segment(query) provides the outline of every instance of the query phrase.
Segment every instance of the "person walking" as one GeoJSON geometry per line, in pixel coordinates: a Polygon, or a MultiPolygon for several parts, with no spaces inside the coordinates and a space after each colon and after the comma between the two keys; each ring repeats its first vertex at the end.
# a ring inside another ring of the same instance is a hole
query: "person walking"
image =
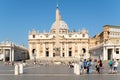
{"type": "Polygon", "coordinates": [[[91,74],[92,72],[92,67],[93,63],[91,59],[90,59],[87,65],[88,69],[88,72],[86,73],[91,74]]]}
{"type": "Polygon", "coordinates": [[[96,67],[96,71],[99,75],[100,73],[100,61],[98,61],[95,66],[96,67]]]}
{"type": "Polygon", "coordinates": [[[85,58],[83,62],[84,73],[86,73],[87,69],[87,62],[85,58]]]}
{"type": "Polygon", "coordinates": [[[82,60],[80,60],[79,66],[80,72],[80,76],[83,72],[83,65],[82,60]]]}
{"type": "Polygon", "coordinates": [[[117,60],[115,60],[113,65],[113,69],[114,69],[113,73],[117,73],[118,64],[117,60]]]}
{"type": "Polygon", "coordinates": [[[100,70],[100,75],[103,71],[103,64],[101,59],[99,64],[100,70]]]}
{"type": "Polygon", "coordinates": [[[110,60],[109,62],[109,66],[110,68],[109,73],[113,73],[113,66],[114,60],[110,60]]]}

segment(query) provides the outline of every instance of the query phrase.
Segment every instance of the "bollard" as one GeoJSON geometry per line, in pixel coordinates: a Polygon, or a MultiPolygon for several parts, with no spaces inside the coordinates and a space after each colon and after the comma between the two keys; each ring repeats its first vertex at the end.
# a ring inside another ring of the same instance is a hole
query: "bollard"
{"type": "Polygon", "coordinates": [[[74,68],[74,74],[79,75],[80,75],[79,66],[79,65],[75,63],[74,68]]]}
{"type": "Polygon", "coordinates": [[[23,64],[21,64],[23,63],[19,64],[19,73],[22,74],[23,74],[23,64]]]}
{"type": "Polygon", "coordinates": [[[16,63],[14,70],[14,74],[16,75],[19,75],[19,67],[16,63]]]}
{"type": "Polygon", "coordinates": [[[77,64],[75,62],[74,67],[74,74],[76,74],[76,66],[77,64]]]}
{"type": "Polygon", "coordinates": [[[76,66],[76,75],[80,75],[80,71],[78,63],[76,66]]]}

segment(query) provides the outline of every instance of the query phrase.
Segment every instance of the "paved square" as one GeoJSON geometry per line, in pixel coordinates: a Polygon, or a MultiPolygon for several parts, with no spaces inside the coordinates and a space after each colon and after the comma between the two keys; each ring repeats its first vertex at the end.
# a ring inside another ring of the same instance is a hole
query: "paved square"
{"type": "Polygon", "coordinates": [[[94,66],[93,67],[93,73],[91,74],[86,74],[78,75],[78,76],[73,73],[73,69],[70,68],[66,65],[37,65],[39,64],[35,65],[34,65],[31,63],[28,65],[24,67],[24,74],[16,76],[14,74],[14,66],[8,65],[4,65],[3,62],[0,62],[0,80],[119,80],[120,78],[120,71],[119,71],[120,69],[118,68],[118,73],[116,74],[108,74],[109,70],[109,67],[107,63],[104,63],[105,68],[103,72],[103,74],[96,74],[94,66]]]}

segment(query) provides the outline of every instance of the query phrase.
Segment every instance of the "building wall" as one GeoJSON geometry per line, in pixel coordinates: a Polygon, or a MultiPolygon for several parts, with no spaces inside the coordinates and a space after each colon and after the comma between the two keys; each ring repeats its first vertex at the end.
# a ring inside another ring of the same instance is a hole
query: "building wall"
{"type": "MultiPolygon", "coordinates": [[[[69,32],[68,34],[61,35],[62,37],[60,39],[60,57],[66,57],[68,58],[69,56],[69,51],[73,52],[72,53],[72,56],[70,57],[77,57],[77,58],[81,55],[79,54],[83,54],[82,51],[83,48],[87,50],[85,52],[87,59],[88,57],[89,52],[88,48],[89,44],[88,43],[89,39],[88,35],[89,36],[87,32],[85,35],[85,37],[83,37],[81,36],[82,32],[80,35],[77,31],[76,33],[72,34],[69,38],[69,34],[68,36],[69,32]],[[64,56],[63,55],[64,52],[64,56]]],[[[34,34],[30,33],[29,36],[28,45],[29,43],[29,48],[30,58],[33,59],[34,59],[34,57],[38,58],[36,59],[47,58],[46,55],[46,51],[49,51],[49,58],[52,57],[53,57],[53,53],[55,53],[54,48],[55,43],[54,34],[52,35],[51,33],[50,36],[48,32],[47,37],[44,36],[47,34],[42,33],[42,36],[40,33],[39,38],[37,37],[33,38],[33,35],[37,36],[34,34]],[[31,55],[33,54],[32,51],[32,50],[35,49],[36,51],[36,56],[31,55]],[[49,50],[46,50],[46,48],[49,48],[49,50]]]]}
{"type": "Polygon", "coordinates": [[[57,6],[56,11],[56,18],[55,23],[54,21],[51,27],[50,32],[45,32],[41,33],[37,30],[38,31],[34,30],[33,29],[30,33],[29,31],[28,40],[28,44],[29,48],[27,49],[29,49],[30,59],[41,59],[45,58],[43,59],[53,58],[51,59],[55,58],[56,60],[63,59],[63,57],[66,61],[68,58],[72,60],[75,59],[79,59],[80,55],[84,55],[84,58],[88,58],[89,56],[89,49],[88,49],[89,44],[88,40],[89,42],[89,34],[87,30],[85,29],[80,30],[76,32],[75,30],[69,31],[68,28],[69,30],[67,23],[63,20],[59,10],[57,6]]]}
{"type": "MultiPolygon", "coordinates": [[[[98,53],[101,52],[99,47],[98,49],[98,45],[99,46],[103,49],[102,51],[103,61],[104,60],[116,59],[120,59],[120,26],[116,26],[106,25],[102,28],[104,28],[102,32],[99,34],[98,33],[96,38],[96,35],[94,38],[90,39],[90,46],[91,44],[90,49],[92,55],[97,55],[97,53],[96,54],[93,52],[98,52],[98,53]],[[100,42],[100,44],[97,44],[97,42],[100,42]],[[102,33],[104,34],[101,34],[102,33]]],[[[101,55],[100,53],[99,56],[101,55]]]]}
{"type": "Polygon", "coordinates": [[[0,43],[0,52],[1,56],[0,54],[1,60],[6,61],[10,61],[10,62],[14,61],[23,60],[29,59],[29,54],[27,49],[22,46],[19,46],[9,41],[4,42],[0,43]]]}

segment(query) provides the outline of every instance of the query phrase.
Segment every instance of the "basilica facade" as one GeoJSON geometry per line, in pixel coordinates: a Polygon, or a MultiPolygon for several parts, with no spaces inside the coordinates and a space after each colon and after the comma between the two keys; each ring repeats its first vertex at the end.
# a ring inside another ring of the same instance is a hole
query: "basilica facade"
{"type": "Polygon", "coordinates": [[[35,59],[40,60],[44,59],[44,60],[48,59],[46,60],[55,60],[57,61],[62,60],[64,61],[69,60],[67,61],[79,60],[81,58],[87,58],[91,57],[89,55],[89,34],[87,30],[85,29],[80,30],[76,32],[76,31],[72,30],[74,31],[69,31],[69,28],[66,22],[63,20],[62,19],[60,12],[57,6],[56,9],[56,16],[55,23],[54,21],[49,32],[45,32],[41,33],[37,30],[31,30],[33,31],[29,32],[28,39],[28,47],[30,58],[31,59],[35,59]]]}

